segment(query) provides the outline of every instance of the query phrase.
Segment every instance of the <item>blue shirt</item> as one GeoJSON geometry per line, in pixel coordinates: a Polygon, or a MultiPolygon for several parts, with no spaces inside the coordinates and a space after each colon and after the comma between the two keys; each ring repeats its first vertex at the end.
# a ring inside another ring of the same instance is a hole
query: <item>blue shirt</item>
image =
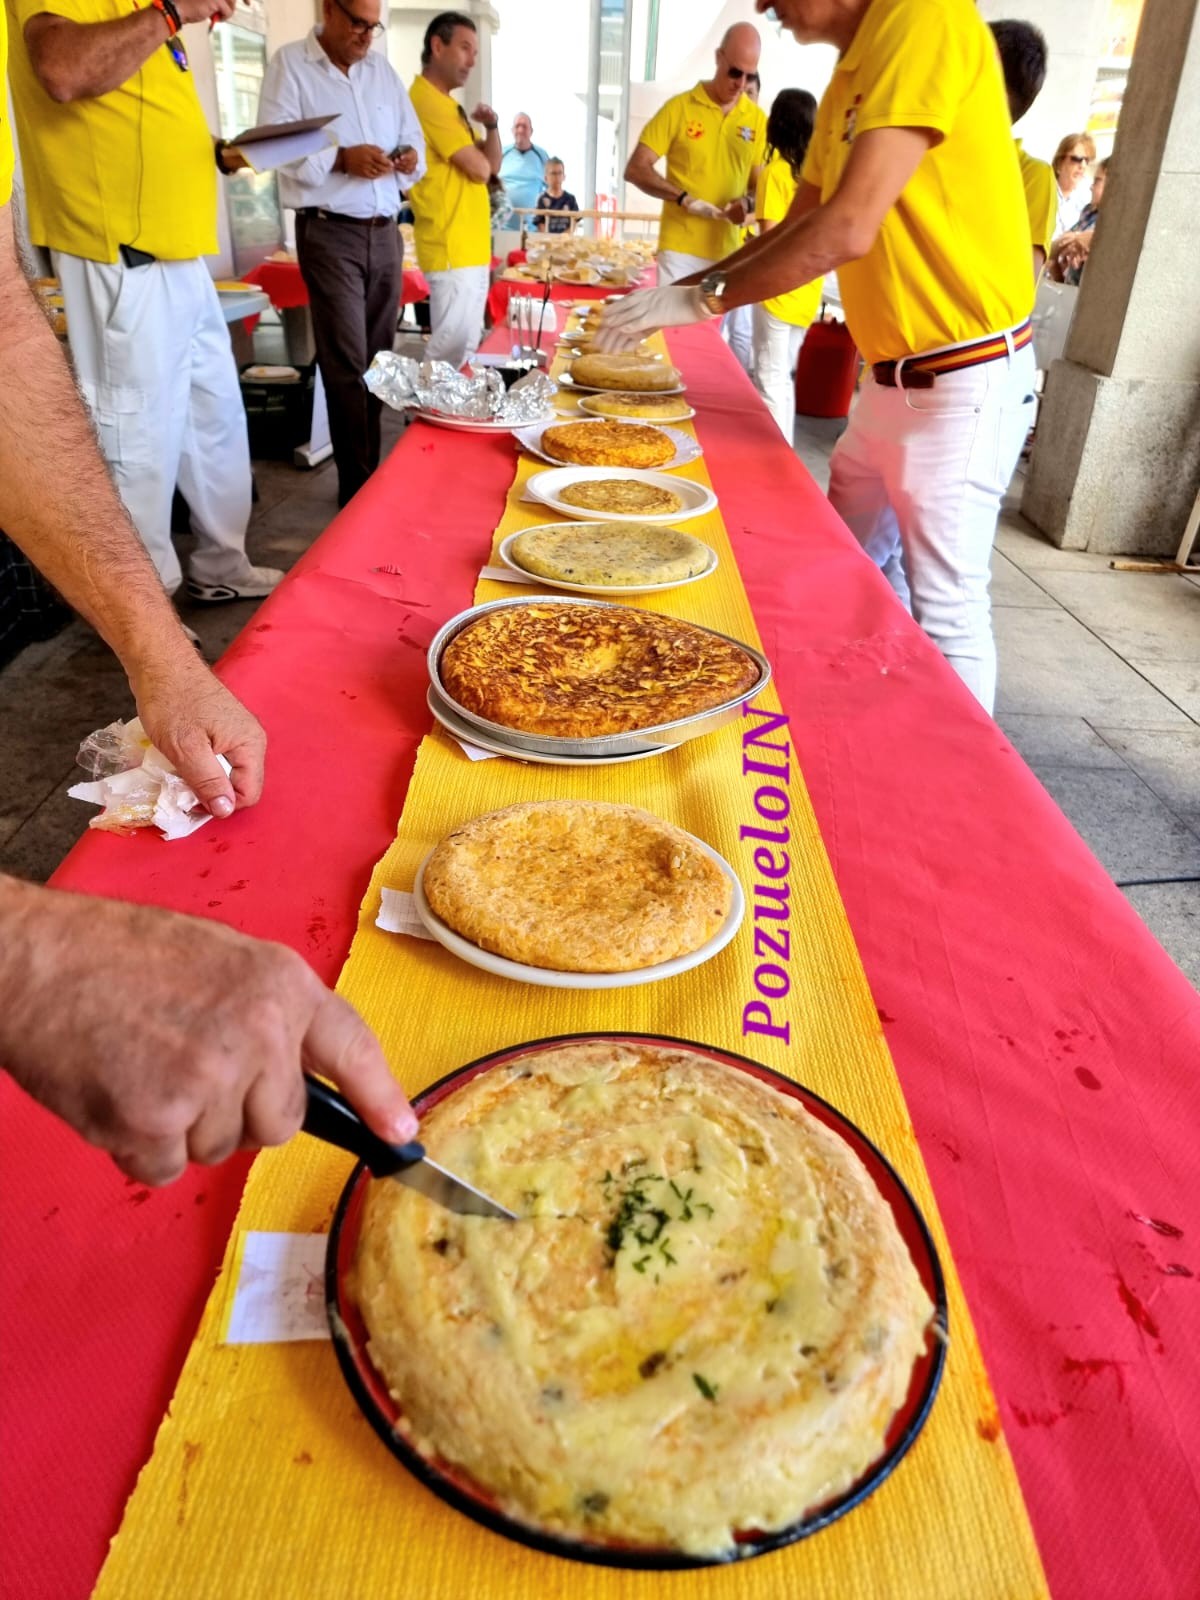
{"type": "Polygon", "coordinates": [[[526,152],[521,152],[514,146],[510,146],[503,152],[499,175],[505,187],[510,205],[514,207],[532,207],[536,205],[544,180],[544,167],[548,158],[546,153],[534,144],[526,152]]]}

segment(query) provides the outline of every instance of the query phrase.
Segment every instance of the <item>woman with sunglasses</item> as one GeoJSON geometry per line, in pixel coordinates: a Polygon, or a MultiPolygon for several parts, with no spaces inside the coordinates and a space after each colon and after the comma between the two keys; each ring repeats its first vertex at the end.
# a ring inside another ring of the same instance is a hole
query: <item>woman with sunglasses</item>
{"type": "Polygon", "coordinates": [[[1094,142],[1087,133],[1073,133],[1061,140],[1052,163],[1058,190],[1058,203],[1055,226],[1055,238],[1075,228],[1089,198],[1088,172],[1096,154],[1094,142]]]}

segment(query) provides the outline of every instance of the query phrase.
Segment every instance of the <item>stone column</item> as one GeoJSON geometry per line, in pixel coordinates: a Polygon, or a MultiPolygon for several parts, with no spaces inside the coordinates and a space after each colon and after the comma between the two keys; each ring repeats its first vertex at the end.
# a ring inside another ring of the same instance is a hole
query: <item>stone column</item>
{"type": "Polygon", "coordinates": [[[1026,517],[1061,547],[1125,554],[1170,555],[1176,551],[1200,482],[1200,269],[1196,263],[1200,220],[1200,0],[1147,0],[1127,87],[1103,208],[1064,354],[1050,369],[1021,508],[1026,517]]]}

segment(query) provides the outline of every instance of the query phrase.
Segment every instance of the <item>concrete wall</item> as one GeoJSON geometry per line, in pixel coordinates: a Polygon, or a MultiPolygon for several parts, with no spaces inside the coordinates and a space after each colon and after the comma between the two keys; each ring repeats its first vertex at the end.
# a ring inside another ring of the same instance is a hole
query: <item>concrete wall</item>
{"type": "Polygon", "coordinates": [[[1200,481],[1200,297],[1196,293],[1195,218],[1200,212],[1200,0],[1152,0],[1145,14],[1108,190],[1063,358],[1050,371],[1021,510],[1060,545],[1111,553],[1170,556],[1179,542],[1200,481]]]}

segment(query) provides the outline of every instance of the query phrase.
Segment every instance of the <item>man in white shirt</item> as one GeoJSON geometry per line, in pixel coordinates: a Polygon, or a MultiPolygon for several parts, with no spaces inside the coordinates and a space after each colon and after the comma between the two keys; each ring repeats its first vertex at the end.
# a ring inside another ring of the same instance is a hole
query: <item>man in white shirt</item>
{"type": "Polygon", "coordinates": [[[370,48],[381,28],[379,0],[323,0],[324,21],[303,40],[281,47],[268,66],[259,107],[259,122],[276,122],[338,113],[330,127],[339,144],[279,170],[282,204],[295,208],[299,264],[309,293],[318,361],[328,398],[330,430],[339,481],[339,506],[344,506],[379,464],[381,403],[366,390],[362,378],[377,351],[392,349],[401,284],[402,246],[396,219],[405,193],[426,171],[422,130],[403,84],[382,53],[370,48]]]}

